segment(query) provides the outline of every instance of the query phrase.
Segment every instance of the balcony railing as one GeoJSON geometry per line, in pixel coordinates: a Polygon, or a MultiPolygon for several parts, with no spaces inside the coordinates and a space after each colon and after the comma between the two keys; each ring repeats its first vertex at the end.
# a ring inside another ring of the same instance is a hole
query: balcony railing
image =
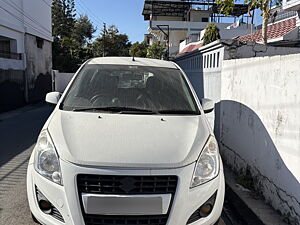
{"type": "Polygon", "coordinates": [[[12,59],[21,60],[22,60],[22,55],[21,53],[17,53],[2,51],[0,49],[0,58],[12,59]]]}

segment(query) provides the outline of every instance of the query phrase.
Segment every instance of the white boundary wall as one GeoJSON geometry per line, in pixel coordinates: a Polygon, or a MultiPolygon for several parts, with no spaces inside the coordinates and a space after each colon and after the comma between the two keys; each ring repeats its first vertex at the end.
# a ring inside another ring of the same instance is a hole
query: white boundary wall
{"type": "Polygon", "coordinates": [[[254,178],[254,183],[256,187],[270,204],[276,209],[280,211],[289,219],[291,224],[299,224],[300,218],[300,100],[300,54],[295,54],[284,56],[261,57],[223,61],[221,76],[220,129],[220,142],[223,159],[237,171],[245,171],[247,167],[254,178]]]}
{"type": "Polygon", "coordinates": [[[56,91],[62,93],[63,93],[65,89],[75,74],[76,73],[62,73],[56,70],[54,70],[53,73],[53,80],[55,85],[54,86],[54,91],[56,91]]]}

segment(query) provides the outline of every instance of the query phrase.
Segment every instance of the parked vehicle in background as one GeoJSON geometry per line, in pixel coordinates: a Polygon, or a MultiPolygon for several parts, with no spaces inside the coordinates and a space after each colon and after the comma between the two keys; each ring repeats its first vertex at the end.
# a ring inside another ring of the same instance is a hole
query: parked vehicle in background
{"type": "Polygon", "coordinates": [[[63,94],[52,92],[47,95],[46,102],[57,105],[41,132],[29,162],[27,177],[27,188],[29,204],[34,219],[44,224],[109,225],[117,224],[180,225],[188,224],[199,225],[209,225],[216,224],[221,214],[224,198],[224,180],[223,167],[216,140],[204,114],[213,111],[214,105],[212,101],[203,98],[202,106],[185,74],[176,63],[158,60],[107,57],[89,60],[78,71],[63,94]]]}

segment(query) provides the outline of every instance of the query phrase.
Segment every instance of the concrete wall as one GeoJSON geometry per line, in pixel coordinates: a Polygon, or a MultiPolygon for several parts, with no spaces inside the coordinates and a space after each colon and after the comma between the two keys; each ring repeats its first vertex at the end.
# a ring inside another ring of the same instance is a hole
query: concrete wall
{"type": "Polygon", "coordinates": [[[300,52],[300,48],[284,48],[268,46],[252,43],[243,43],[231,40],[221,40],[203,47],[198,50],[179,57],[175,60],[187,74],[197,92],[199,98],[210,98],[216,101],[214,124],[211,120],[214,116],[208,115],[211,124],[214,128],[215,134],[219,142],[223,160],[239,173],[250,173],[253,178],[253,183],[256,189],[272,206],[283,214],[291,224],[299,224],[300,218],[300,134],[300,94],[299,90],[300,80],[300,54],[291,54],[300,52]],[[211,67],[210,62],[213,54],[220,52],[219,66],[211,67]],[[202,60],[202,66],[194,68],[192,66],[198,59],[202,60]]]}
{"type": "Polygon", "coordinates": [[[28,90],[28,102],[34,102],[43,99],[48,92],[52,89],[51,85],[52,61],[52,42],[45,40],[44,39],[42,48],[38,48],[36,36],[31,35],[26,33],[25,38],[26,56],[27,66],[25,72],[28,90]]]}
{"type": "Polygon", "coordinates": [[[22,70],[11,70],[13,69],[4,70],[0,69],[0,112],[2,112],[14,109],[21,106],[25,105],[25,92],[24,71],[22,70]]]}
{"type": "MultiPolygon", "coordinates": [[[[208,51],[205,48],[183,56],[173,60],[184,70],[192,84],[196,92],[199,99],[206,98],[212,99],[217,102],[220,100],[221,92],[221,76],[222,62],[224,58],[224,47],[221,45],[217,45],[213,47],[208,51]]],[[[219,130],[219,122],[215,119],[214,112],[213,112],[206,115],[212,127],[215,127],[216,130],[219,130]]],[[[218,106],[215,111],[219,111],[218,106]]]]}
{"type": "Polygon", "coordinates": [[[73,73],[61,73],[58,71],[54,71],[53,75],[54,77],[54,82],[55,86],[54,87],[54,91],[56,91],[62,93],[63,93],[69,83],[75,74],[73,73]]]}
{"type": "MultiPolygon", "coordinates": [[[[24,60],[8,59],[4,58],[0,58],[0,69],[5,70],[23,70],[25,69],[24,60]]],[[[23,56],[24,58],[24,55],[23,56]]]]}
{"type": "Polygon", "coordinates": [[[286,216],[291,224],[299,224],[300,218],[300,116],[300,94],[299,90],[300,80],[300,54],[283,56],[263,57],[224,61],[221,77],[220,128],[220,143],[223,159],[236,171],[249,171],[254,180],[254,186],[272,206],[286,216]]]}
{"type": "Polygon", "coordinates": [[[52,40],[51,23],[51,7],[52,1],[50,0],[41,1],[25,0],[1,0],[0,17],[0,23],[3,27],[7,27],[16,31],[16,32],[27,33],[37,36],[41,37],[50,41],[52,40]]]}

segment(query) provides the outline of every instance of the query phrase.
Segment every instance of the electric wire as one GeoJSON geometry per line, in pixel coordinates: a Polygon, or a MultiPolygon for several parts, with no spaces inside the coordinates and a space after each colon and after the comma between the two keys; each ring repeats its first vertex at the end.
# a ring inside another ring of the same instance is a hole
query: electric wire
{"type": "Polygon", "coordinates": [[[39,25],[42,29],[51,34],[51,30],[49,30],[41,24],[38,21],[31,17],[26,13],[18,6],[13,2],[8,2],[5,0],[1,0],[4,2],[8,5],[13,8],[17,11],[22,14],[22,16],[26,17],[27,18],[37,25],[39,25]]]}
{"type": "Polygon", "coordinates": [[[1,9],[10,15],[14,18],[18,20],[19,22],[23,23],[37,32],[41,35],[44,36],[49,36],[49,34],[48,34],[43,31],[42,31],[28,23],[15,15],[6,9],[4,8],[0,5],[0,9],[1,9]]]}

